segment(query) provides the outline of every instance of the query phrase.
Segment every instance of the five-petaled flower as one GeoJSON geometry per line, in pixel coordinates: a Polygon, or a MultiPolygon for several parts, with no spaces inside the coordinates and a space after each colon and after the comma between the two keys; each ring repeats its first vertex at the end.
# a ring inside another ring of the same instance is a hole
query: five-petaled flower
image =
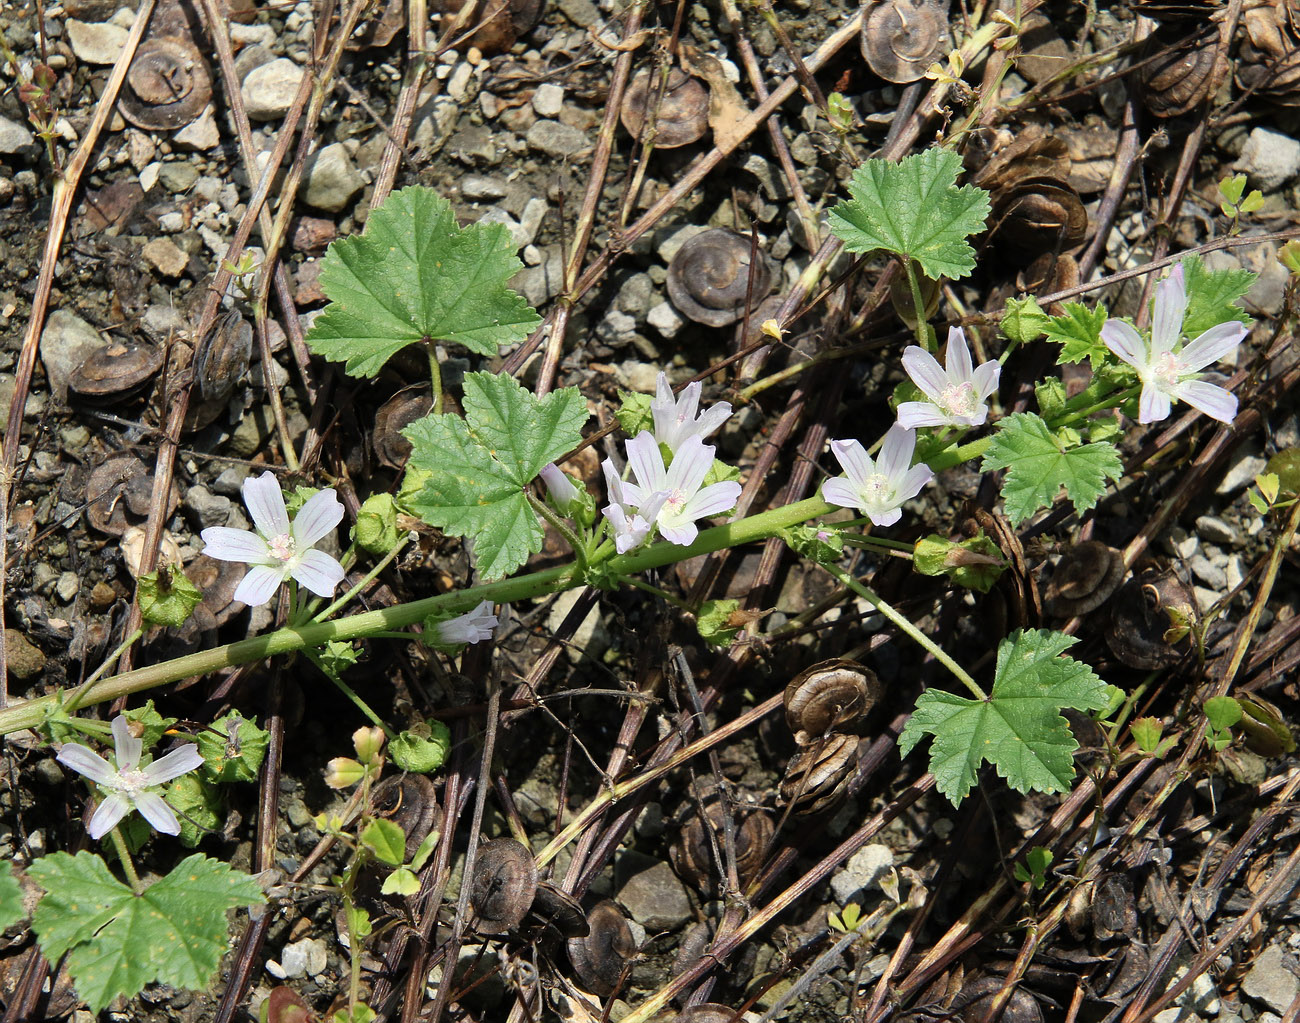
{"type": "Polygon", "coordinates": [[[622,481],[611,459],[605,459],[602,464],[610,503],[602,509],[613,529],[617,553],[622,554],[641,545],[653,530],[655,519],[667,498],[667,493],[644,495],[641,488],[629,482],[622,481]]]}
{"type": "Polygon", "coordinates": [[[1139,404],[1139,423],[1146,424],[1163,420],[1170,415],[1172,399],[1181,400],[1216,420],[1230,424],[1237,414],[1237,398],[1225,389],[1198,379],[1199,371],[1223,358],[1239,345],[1249,331],[1248,325],[1238,321],[1228,321],[1211,327],[1179,350],[1188,300],[1182,267],[1180,263],[1156,288],[1150,342],[1146,342],[1134,327],[1121,320],[1109,318],[1101,328],[1101,338],[1113,353],[1137,370],[1142,386],[1139,404]]]}
{"type": "Polygon", "coordinates": [[[438,642],[445,646],[457,646],[465,644],[473,644],[491,639],[498,624],[498,617],[492,613],[492,601],[484,600],[472,610],[452,619],[440,622],[436,626],[438,642]]]}
{"type": "Polygon", "coordinates": [[[901,516],[901,506],[919,493],[935,474],[926,464],[911,465],[915,444],[915,433],[896,424],[887,433],[877,460],[873,461],[858,440],[833,440],[830,445],[832,452],[845,471],[845,475],[826,480],[822,488],[823,499],[830,503],[859,510],[878,526],[893,525],[901,516]]]}
{"type": "Polygon", "coordinates": [[[727,401],[718,402],[697,416],[702,388],[700,381],[690,383],[675,399],[666,374],[660,371],[657,380],[657,395],[651,406],[654,425],[654,437],[658,442],[666,445],[675,454],[690,437],[698,437],[702,440],[720,428],[732,414],[732,407],[727,401]]]}
{"type": "Polygon", "coordinates": [[[649,431],[643,431],[627,444],[628,461],[636,481],[636,485],[622,484],[625,493],[647,521],[653,520],[664,538],[673,544],[686,545],[693,543],[699,533],[695,520],[727,511],[735,506],[741,491],[740,483],[726,480],[703,487],[704,480],[713,464],[715,448],[704,444],[698,435],[688,437],[673,456],[670,466],[666,467],[657,441],[649,431]],[[660,497],[663,502],[651,513],[650,506],[660,497]]]}
{"type": "Polygon", "coordinates": [[[256,532],[225,527],[208,527],[200,534],[206,545],[202,553],[219,560],[245,562],[251,566],[233,595],[234,600],[253,606],[269,602],[285,579],[291,577],[319,597],[330,597],[344,577],[344,569],[336,559],[312,546],[336,528],[345,511],[333,488],[321,490],[306,501],[291,523],[279,484],[270,471],[256,478],[248,478],[243,485],[243,496],[256,528],[256,532]]]}
{"type": "Polygon", "coordinates": [[[898,409],[898,425],[908,429],[947,425],[969,427],[980,426],[987,420],[988,410],[987,400],[998,388],[1001,366],[995,359],[974,368],[963,330],[959,327],[950,327],[943,366],[929,353],[919,346],[907,346],[902,357],[903,365],[913,382],[930,400],[902,402],[898,409]]]}
{"type": "Polygon", "coordinates": [[[64,743],[57,756],[58,761],[90,779],[106,793],[86,827],[90,838],[97,840],[110,831],[133,809],[139,811],[155,830],[170,835],[179,834],[180,827],[175,814],[160,794],[152,790],[200,766],[204,760],[194,743],[183,745],[142,768],[138,766],[143,750],[142,740],[132,735],[126,717],[120,714],[110,723],[115,745],[115,766],[81,743],[64,743]]]}

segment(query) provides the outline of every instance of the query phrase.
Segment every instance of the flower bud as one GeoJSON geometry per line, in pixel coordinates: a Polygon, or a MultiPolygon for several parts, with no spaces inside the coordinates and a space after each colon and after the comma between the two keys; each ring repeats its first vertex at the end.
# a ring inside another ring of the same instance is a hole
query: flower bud
{"type": "Polygon", "coordinates": [[[359,728],[353,733],[352,740],[360,761],[365,764],[371,764],[376,758],[385,741],[385,735],[381,728],[374,726],[364,726],[359,728]]]}
{"type": "Polygon", "coordinates": [[[334,789],[341,789],[350,787],[360,781],[365,776],[365,768],[354,759],[343,757],[333,759],[328,762],[324,779],[327,786],[334,789]]]}
{"type": "Polygon", "coordinates": [[[391,495],[384,493],[371,496],[360,507],[353,533],[355,540],[360,547],[372,554],[386,554],[396,546],[399,538],[397,523],[397,508],[391,495]]]}

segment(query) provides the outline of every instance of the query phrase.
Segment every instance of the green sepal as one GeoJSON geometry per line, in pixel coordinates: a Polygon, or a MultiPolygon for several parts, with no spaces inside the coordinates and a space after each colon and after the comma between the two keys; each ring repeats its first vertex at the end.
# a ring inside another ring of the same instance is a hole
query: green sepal
{"type": "Polygon", "coordinates": [[[396,503],[390,493],[373,494],[360,507],[352,533],[355,541],[361,548],[372,554],[384,555],[397,546],[399,535],[396,521],[397,511],[396,503]]]}
{"type": "Polygon", "coordinates": [[[435,772],[443,765],[449,752],[451,741],[450,730],[446,724],[436,719],[429,719],[425,723],[403,731],[389,744],[388,755],[391,761],[400,768],[409,772],[426,774],[435,772]]]}
{"type": "Polygon", "coordinates": [[[140,576],[137,581],[138,602],[143,620],[159,626],[178,628],[188,620],[194,609],[203,599],[202,591],[178,568],[164,566],[160,570],[140,576]]]}

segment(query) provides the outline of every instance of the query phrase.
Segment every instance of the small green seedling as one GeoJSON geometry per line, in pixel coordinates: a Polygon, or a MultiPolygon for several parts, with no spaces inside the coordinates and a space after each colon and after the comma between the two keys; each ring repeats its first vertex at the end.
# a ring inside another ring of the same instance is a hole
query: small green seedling
{"type": "Polygon", "coordinates": [[[1177,742],[1177,736],[1163,737],[1163,724],[1159,719],[1152,717],[1138,718],[1133,724],[1131,732],[1138,749],[1145,755],[1161,760],[1177,742]]]}
{"type": "Polygon", "coordinates": [[[838,913],[832,910],[828,912],[828,924],[833,929],[846,934],[857,930],[865,920],[860,907],[855,901],[844,906],[838,913]]]}
{"type": "Polygon", "coordinates": [[[1262,193],[1257,189],[1245,193],[1247,178],[1245,174],[1238,174],[1231,177],[1226,176],[1218,182],[1218,189],[1221,198],[1220,208],[1224,215],[1232,221],[1232,233],[1236,232],[1239,217],[1257,210],[1263,203],[1262,193]]]}
{"type": "Polygon", "coordinates": [[[1241,721],[1243,714],[1241,705],[1231,697],[1222,696],[1212,698],[1206,701],[1203,708],[1209,724],[1207,740],[1212,750],[1219,751],[1227,747],[1233,740],[1232,728],[1241,721]]]}
{"type": "Polygon", "coordinates": [[[1024,863],[1017,863],[1014,868],[1014,876],[1017,881],[1030,883],[1035,890],[1041,890],[1047,882],[1046,872],[1053,861],[1054,855],[1050,849],[1036,846],[1029,850],[1024,863]]]}

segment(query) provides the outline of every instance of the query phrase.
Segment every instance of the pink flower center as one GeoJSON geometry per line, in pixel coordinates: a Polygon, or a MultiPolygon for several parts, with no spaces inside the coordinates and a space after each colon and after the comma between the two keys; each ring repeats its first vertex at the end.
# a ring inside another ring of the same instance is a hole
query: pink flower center
{"type": "Polygon", "coordinates": [[[969,381],[959,383],[948,386],[941,394],[941,404],[945,411],[954,416],[963,417],[974,416],[980,403],[976,394],[973,382],[969,381]]]}
{"type": "Polygon", "coordinates": [[[868,498],[880,499],[886,495],[889,488],[889,478],[882,473],[876,472],[866,477],[863,483],[863,494],[868,498]]]}
{"type": "Polygon", "coordinates": [[[1167,391],[1172,390],[1179,383],[1183,370],[1180,360],[1171,352],[1163,352],[1154,359],[1152,374],[1154,383],[1161,389],[1167,391]]]}
{"type": "Polygon", "coordinates": [[[149,788],[149,779],[144,770],[135,769],[119,771],[112,787],[128,795],[135,795],[149,788]]]}
{"type": "Polygon", "coordinates": [[[671,515],[676,515],[681,512],[688,499],[686,494],[680,490],[673,490],[669,495],[664,504],[663,510],[671,515]]]}
{"type": "Polygon", "coordinates": [[[288,562],[296,552],[296,544],[290,533],[283,533],[269,540],[268,545],[271,556],[281,561],[288,562]]]}

